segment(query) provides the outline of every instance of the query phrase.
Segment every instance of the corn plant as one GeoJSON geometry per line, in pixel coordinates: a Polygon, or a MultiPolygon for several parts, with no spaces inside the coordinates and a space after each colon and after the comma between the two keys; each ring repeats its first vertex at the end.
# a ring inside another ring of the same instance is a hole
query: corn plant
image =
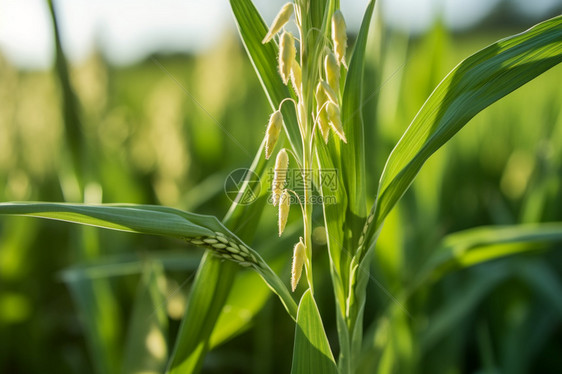
{"type": "MultiPolygon", "coordinates": [[[[432,92],[388,157],[376,191],[367,191],[366,157],[370,156],[364,129],[377,124],[363,122],[362,111],[372,87],[364,87],[363,75],[368,33],[376,1],[369,2],[352,50],[348,51],[345,21],[337,0],[295,0],[284,5],[271,25],[267,26],[250,0],[231,0],[230,4],[244,45],[263,87],[272,111],[262,144],[249,170],[262,176],[273,167],[272,187],[254,191],[258,198],[253,204],[241,204],[241,198],[253,186],[246,184],[222,221],[216,218],[162,206],[144,205],[100,205],[24,202],[0,203],[0,214],[34,216],[135,233],[175,237],[206,251],[192,286],[187,308],[172,351],[149,364],[155,369],[172,373],[199,372],[214,332],[221,329],[220,316],[237,273],[244,269],[256,272],[279,299],[288,314],[296,323],[291,373],[357,373],[366,361],[366,352],[377,352],[364,337],[363,319],[372,260],[378,238],[386,218],[407,190],[428,158],[457,133],[480,111],[562,61],[562,16],[545,21],[522,33],[498,41],[460,62],[432,92]],[[297,210],[302,215],[302,232],[292,249],[287,247],[287,262],[292,261],[291,280],[282,279],[251,245],[254,229],[269,198],[278,209],[278,231],[270,233],[272,242],[284,233],[290,209],[297,210]],[[329,270],[335,303],[339,353],[335,358],[316,302],[312,250],[312,220],[314,211],[321,211],[328,246],[329,270]],[[290,164],[297,168],[302,191],[297,191],[285,182],[290,164]],[[297,28],[297,36],[289,31],[288,23],[297,28]],[[305,291],[296,299],[299,283],[305,291]]],[[[472,264],[513,253],[511,249],[485,252],[490,246],[508,243],[545,243],[562,240],[562,223],[494,228],[461,234],[445,242],[446,252],[429,260],[415,277],[416,281],[400,300],[405,300],[428,280],[440,276],[462,256],[472,259],[472,264]]],[[[162,270],[155,266],[141,281],[146,286],[137,297],[149,304],[163,302],[152,285],[162,270]]],[[[134,353],[142,350],[135,335],[151,332],[142,330],[131,331],[125,361],[129,367],[135,366],[134,353]]],[[[165,329],[164,318],[155,312],[158,328],[165,329]]],[[[141,326],[144,320],[134,315],[141,326]]],[[[244,320],[231,322],[242,326],[244,320]]]]}

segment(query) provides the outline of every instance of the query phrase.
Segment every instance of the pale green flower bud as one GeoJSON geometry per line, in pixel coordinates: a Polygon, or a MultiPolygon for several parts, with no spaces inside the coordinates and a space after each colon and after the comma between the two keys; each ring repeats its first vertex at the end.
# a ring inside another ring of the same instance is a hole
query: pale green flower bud
{"type": "Polygon", "coordinates": [[[347,47],[347,41],[346,26],[345,21],[343,15],[340,10],[336,10],[332,17],[332,38],[334,45],[334,50],[338,63],[345,63],[345,55],[347,47]]]}
{"type": "Polygon", "coordinates": [[[266,132],[265,149],[265,158],[269,159],[272,153],[280,133],[283,126],[283,118],[281,113],[278,109],[277,111],[273,113],[270,117],[268,125],[266,132]]]}
{"type": "Polygon", "coordinates": [[[291,69],[295,60],[296,55],[296,51],[294,43],[294,38],[291,33],[284,31],[281,37],[279,52],[279,68],[280,74],[284,83],[287,84],[291,73],[291,69]]]}
{"type": "Polygon", "coordinates": [[[269,30],[267,34],[262,41],[262,44],[269,42],[273,37],[276,34],[280,31],[283,26],[287,23],[294,11],[294,6],[292,2],[287,2],[281,9],[272,23],[269,30]]]}
{"type": "Polygon", "coordinates": [[[298,243],[294,246],[292,267],[291,276],[291,286],[293,293],[297,286],[299,281],[302,274],[302,270],[306,257],[305,246],[303,242],[303,238],[301,237],[298,243]]]}

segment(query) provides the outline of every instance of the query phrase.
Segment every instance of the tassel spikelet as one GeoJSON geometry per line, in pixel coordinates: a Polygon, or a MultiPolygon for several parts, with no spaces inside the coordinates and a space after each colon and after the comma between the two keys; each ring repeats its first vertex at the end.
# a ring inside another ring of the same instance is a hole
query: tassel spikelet
{"type": "Polygon", "coordinates": [[[320,83],[328,99],[335,104],[339,103],[338,102],[338,98],[336,92],[330,86],[326,81],[322,80],[320,83]]]}
{"type": "Polygon", "coordinates": [[[329,85],[335,92],[339,92],[340,88],[340,68],[336,59],[335,55],[330,51],[329,51],[325,58],[324,63],[325,72],[327,81],[329,85]]]}
{"type": "Polygon", "coordinates": [[[291,72],[291,69],[296,56],[296,51],[294,43],[294,38],[290,32],[284,31],[282,35],[279,50],[279,68],[280,74],[285,85],[288,83],[291,72]]]}
{"type": "Polygon", "coordinates": [[[268,43],[281,29],[288,21],[294,12],[294,7],[292,2],[287,2],[281,9],[272,23],[266,35],[262,41],[262,44],[268,43]]]}
{"type": "Polygon", "coordinates": [[[279,202],[286,180],[288,168],[289,163],[288,154],[284,147],[278,154],[276,158],[275,166],[274,171],[274,176],[272,184],[272,189],[273,205],[276,206],[279,202]]]}
{"type": "Polygon", "coordinates": [[[293,253],[293,258],[291,276],[291,283],[292,291],[294,292],[297,286],[302,273],[302,270],[306,256],[305,250],[305,246],[303,242],[303,238],[301,237],[298,243],[295,245],[293,253]]]}
{"type": "Polygon", "coordinates": [[[328,102],[326,109],[328,116],[329,125],[330,125],[332,129],[340,138],[344,143],[348,143],[347,142],[344,132],[343,127],[341,120],[340,111],[338,106],[332,102],[328,102]]]}
{"type": "Polygon", "coordinates": [[[347,47],[347,43],[346,26],[345,21],[343,15],[340,10],[336,10],[332,17],[332,38],[334,45],[334,50],[337,61],[345,65],[345,55],[347,47]]]}
{"type": "Polygon", "coordinates": [[[329,138],[329,123],[326,108],[324,105],[328,100],[328,98],[321,84],[318,84],[316,89],[315,96],[316,100],[317,122],[320,132],[325,143],[327,143],[329,138]]]}
{"type": "Polygon", "coordinates": [[[285,228],[287,221],[290,209],[290,197],[289,192],[285,189],[282,193],[280,198],[279,205],[279,218],[278,222],[279,236],[281,236],[285,228]]]}
{"type": "Polygon", "coordinates": [[[280,133],[283,126],[283,118],[280,110],[275,111],[270,117],[268,125],[266,132],[265,149],[265,158],[269,159],[271,155],[277,141],[280,133]]]}
{"type": "Polygon", "coordinates": [[[302,87],[302,73],[301,68],[297,61],[295,60],[294,60],[291,67],[291,73],[290,75],[293,88],[297,96],[301,97],[302,90],[301,85],[302,87]]]}
{"type": "Polygon", "coordinates": [[[324,89],[321,83],[320,82],[317,86],[315,92],[316,104],[317,113],[321,109],[324,104],[328,101],[328,98],[324,89]]]}
{"type": "MultiPolygon", "coordinates": [[[[302,143],[314,147],[315,126],[317,126],[324,141],[327,145],[331,131],[335,132],[342,142],[347,143],[340,112],[341,90],[340,84],[345,78],[346,70],[341,69],[342,64],[347,70],[345,58],[347,46],[346,24],[341,11],[337,10],[333,13],[331,20],[331,47],[316,46],[319,50],[307,45],[309,34],[303,30],[302,19],[306,6],[305,2],[294,4],[290,2],[285,4],[271,25],[262,43],[268,42],[280,32],[279,43],[278,67],[283,83],[292,87],[296,97],[287,97],[279,103],[279,109],[271,115],[266,133],[265,146],[266,160],[271,156],[283,125],[283,119],[280,109],[284,101],[291,101],[295,107],[302,143]],[[294,13],[299,32],[299,46],[301,50],[300,60],[297,59],[296,41],[293,35],[283,28],[294,13]],[[312,89],[315,84],[315,111],[309,106],[314,104],[308,89],[312,89]],[[307,63],[319,68],[310,69],[307,63]],[[311,129],[311,120],[315,120],[311,129]],[[308,59],[306,54],[309,50],[308,59]]],[[[277,153],[271,189],[273,205],[278,208],[278,235],[282,235],[287,224],[291,203],[291,193],[297,194],[293,191],[285,188],[289,164],[288,150],[284,148],[277,153]]],[[[308,273],[310,264],[305,243],[309,241],[309,235],[304,241],[302,236],[294,246],[291,275],[291,288],[294,293],[303,272],[303,266],[308,273]]],[[[253,264],[242,256],[229,250],[230,246],[219,239],[211,238],[214,242],[202,241],[206,245],[211,245],[215,249],[226,249],[229,253],[220,254],[244,263],[253,264]]],[[[307,170],[315,167],[307,158],[303,158],[302,173],[305,188],[309,187],[305,174],[307,170]]],[[[305,223],[311,211],[308,205],[302,207],[305,223]]],[[[312,274],[310,274],[309,285],[312,288],[312,274]]],[[[309,197],[305,191],[305,201],[309,197]]],[[[298,194],[296,199],[302,203],[298,194]]],[[[310,204],[308,200],[303,204],[310,204]]]]}
{"type": "Polygon", "coordinates": [[[323,108],[319,114],[318,117],[318,127],[325,143],[327,144],[329,139],[329,129],[330,129],[328,117],[327,113],[326,108],[323,108]]]}
{"type": "Polygon", "coordinates": [[[304,105],[304,103],[300,102],[299,103],[297,106],[297,118],[300,125],[304,127],[306,123],[306,113],[304,105]]]}

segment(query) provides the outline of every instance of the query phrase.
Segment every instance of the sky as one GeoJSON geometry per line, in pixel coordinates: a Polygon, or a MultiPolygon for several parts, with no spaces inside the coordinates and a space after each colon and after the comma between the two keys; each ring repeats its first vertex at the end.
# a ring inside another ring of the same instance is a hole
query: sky
{"type": "MultiPolygon", "coordinates": [[[[197,52],[214,44],[226,32],[234,29],[235,25],[227,0],[55,0],[65,52],[73,62],[78,62],[87,58],[98,45],[111,63],[123,65],[133,63],[155,52],[197,52]]],[[[17,66],[30,69],[45,69],[52,65],[54,56],[52,31],[46,0],[0,0],[0,53],[17,66]]],[[[386,21],[391,25],[408,32],[420,32],[427,28],[441,14],[448,25],[458,29],[467,28],[475,24],[495,6],[499,0],[379,0],[378,4],[386,21]]],[[[341,0],[342,11],[350,29],[357,29],[368,0],[341,0]]],[[[526,12],[539,13],[557,4],[558,0],[510,0],[526,12]]],[[[253,0],[266,22],[271,22],[284,1],[253,0]]]]}

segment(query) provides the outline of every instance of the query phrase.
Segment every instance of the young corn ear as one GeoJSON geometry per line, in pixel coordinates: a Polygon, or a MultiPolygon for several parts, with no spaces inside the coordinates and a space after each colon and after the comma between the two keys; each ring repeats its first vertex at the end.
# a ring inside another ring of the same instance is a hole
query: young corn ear
{"type": "Polygon", "coordinates": [[[338,63],[343,63],[345,67],[345,55],[347,47],[347,41],[346,26],[345,21],[343,15],[340,10],[336,10],[332,16],[332,40],[334,44],[334,50],[338,63]]]}
{"type": "Polygon", "coordinates": [[[290,197],[289,193],[286,188],[282,193],[280,198],[279,205],[279,218],[278,222],[279,236],[281,236],[285,228],[287,221],[290,209],[290,197]]]}
{"type": "Polygon", "coordinates": [[[268,125],[266,132],[265,147],[265,158],[269,159],[271,155],[277,141],[280,133],[283,126],[283,118],[280,110],[276,110],[270,117],[268,125]]]}
{"type": "Polygon", "coordinates": [[[340,68],[336,59],[335,55],[330,51],[329,51],[325,58],[324,63],[326,78],[329,85],[335,92],[339,92],[340,86],[339,87],[340,77],[340,68]]]}
{"type": "Polygon", "coordinates": [[[290,32],[284,31],[282,35],[279,50],[279,68],[280,74],[284,83],[287,84],[289,80],[293,63],[296,57],[296,51],[294,42],[294,38],[290,32]]]}
{"type": "Polygon", "coordinates": [[[303,242],[303,238],[301,237],[298,243],[294,246],[292,267],[291,276],[291,283],[292,291],[294,292],[297,286],[301,276],[302,272],[303,265],[306,258],[305,246],[303,242]]]}
{"type": "Polygon", "coordinates": [[[340,138],[344,143],[347,143],[341,120],[340,111],[337,105],[330,101],[326,106],[326,108],[329,124],[333,130],[340,138]]]}
{"type": "Polygon", "coordinates": [[[289,2],[283,6],[271,25],[266,35],[262,41],[262,44],[269,42],[281,29],[288,21],[294,12],[294,8],[293,3],[289,2]]]}
{"type": "Polygon", "coordinates": [[[274,171],[274,177],[272,183],[272,189],[273,205],[276,206],[279,202],[286,180],[289,162],[287,150],[284,147],[278,154],[276,158],[275,166],[274,171]]]}

